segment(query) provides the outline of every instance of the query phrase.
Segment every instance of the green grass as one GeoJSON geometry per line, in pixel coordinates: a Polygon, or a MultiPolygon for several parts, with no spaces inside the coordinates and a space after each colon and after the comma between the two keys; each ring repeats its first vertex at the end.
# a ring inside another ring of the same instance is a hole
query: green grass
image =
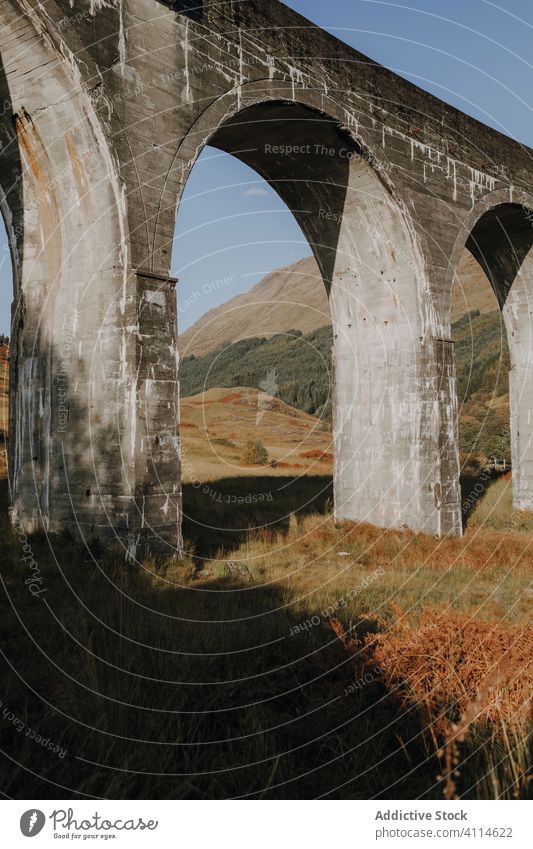
{"type": "MultiPolygon", "coordinates": [[[[377,671],[370,652],[356,661],[328,626],[332,612],[359,640],[398,629],[407,620],[417,635],[436,609],[453,621],[460,615],[477,621],[480,635],[502,621],[518,628],[528,617],[526,590],[532,580],[530,562],[520,557],[528,535],[471,531],[464,540],[438,540],[405,532],[383,532],[364,526],[335,526],[328,512],[324,480],[306,481],[307,492],[322,500],[322,515],[311,506],[292,517],[303,489],[253,508],[262,529],[246,533],[253,517],[248,506],[237,510],[194,490],[184,495],[190,525],[233,523],[233,531],[214,531],[208,548],[227,550],[198,573],[196,560],[145,561],[140,567],[125,566],[118,552],[108,548],[95,559],[71,539],[53,539],[53,552],[42,534],[29,541],[46,589],[40,600],[29,593],[20,544],[4,520],[0,529],[2,568],[2,709],[67,752],[62,759],[14,729],[13,721],[0,715],[0,786],[6,795],[17,798],[65,798],[91,796],[111,798],[313,798],[326,794],[334,798],[443,798],[442,770],[423,703],[408,700],[377,671]],[[247,566],[241,576],[228,574],[226,557],[247,566]],[[371,682],[354,686],[366,674],[371,682]]],[[[479,727],[462,749],[466,759],[459,788],[465,797],[526,795],[527,731],[520,731],[512,758],[498,728],[479,727]],[[473,742],[484,736],[486,742],[477,753],[473,742]]],[[[218,484],[220,493],[242,494],[244,483],[233,480],[218,484]]],[[[451,711],[451,689],[442,681],[443,699],[451,711]]],[[[259,479],[254,493],[265,490],[265,479],[259,479]]],[[[281,487],[279,477],[268,484],[281,487]]]]}
{"type": "Polygon", "coordinates": [[[491,528],[501,531],[533,531],[533,514],[515,510],[512,503],[512,481],[509,475],[501,478],[489,487],[484,497],[478,501],[469,521],[470,527],[480,527],[491,528]]]}

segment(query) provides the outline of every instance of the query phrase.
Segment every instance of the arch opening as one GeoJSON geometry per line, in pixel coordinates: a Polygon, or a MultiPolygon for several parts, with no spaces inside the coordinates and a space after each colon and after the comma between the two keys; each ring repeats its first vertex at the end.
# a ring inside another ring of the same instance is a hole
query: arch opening
{"type": "MultiPolygon", "coordinates": [[[[13,346],[12,306],[19,298],[19,280],[22,263],[24,236],[24,222],[21,177],[23,169],[17,135],[13,92],[7,77],[2,56],[0,56],[0,243],[0,484],[2,495],[2,508],[7,509],[9,502],[9,463],[15,452],[12,438],[14,429],[14,409],[16,405],[14,388],[10,393],[10,350],[13,346]]],[[[15,90],[15,99],[20,93],[20,85],[15,90]]]]}
{"type": "Polygon", "coordinates": [[[349,180],[350,162],[362,153],[348,136],[340,131],[337,121],[303,104],[273,101],[254,105],[238,113],[218,128],[209,140],[211,145],[236,157],[259,174],[272,186],[295,216],[314,253],[328,291],[331,284],[349,180]]]}
{"type": "MultiPolygon", "coordinates": [[[[428,294],[426,262],[410,220],[382,173],[335,119],[297,102],[268,101],[242,109],[215,129],[203,142],[237,158],[264,178],[292,212],[314,253],[328,297],[333,327],[333,435],[335,512],[336,518],[366,521],[385,527],[408,527],[436,532],[458,532],[458,504],[453,457],[443,459],[434,422],[436,400],[432,395],[438,377],[430,371],[446,359],[435,338],[435,323],[428,294]]],[[[190,172],[199,148],[188,145],[195,155],[189,163],[182,163],[185,172],[190,172]]]]}
{"type": "Polygon", "coordinates": [[[503,203],[486,212],[476,223],[467,240],[466,247],[481,266],[492,286],[499,304],[502,310],[512,286],[533,244],[533,229],[530,212],[520,205],[508,203],[503,203]]]}
{"type": "Polygon", "coordinates": [[[195,163],[184,191],[176,223],[173,274],[179,278],[178,295],[180,406],[183,492],[183,523],[185,539],[192,540],[199,558],[215,556],[216,551],[232,549],[249,530],[275,534],[289,527],[291,513],[299,518],[311,512],[324,514],[332,500],[331,389],[331,321],[326,289],[309,244],[292,213],[274,189],[259,174],[234,157],[208,145],[195,163]]]}
{"type": "Polygon", "coordinates": [[[533,493],[530,395],[532,387],[531,346],[533,341],[531,286],[533,232],[531,212],[523,205],[505,202],[490,208],[479,217],[466,240],[464,253],[475,259],[477,268],[477,287],[468,289],[476,302],[476,309],[467,312],[456,326],[459,337],[456,353],[459,398],[462,412],[460,428],[463,469],[467,474],[463,494],[463,514],[466,519],[472,511],[477,511],[475,518],[501,527],[513,520],[513,510],[524,511],[533,509],[533,493]],[[479,499],[493,479],[505,474],[506,481],[499,485],[498,496],[478,506],[479,499]],[[485,484],[476,483],[477,495],[469,491],[480,477],[485,484]]]}
{"type": "Polygon", "coordinates": [[[505,324],[496,294],[485,272],[474,256],[465,248],[460,258],[453,286],[451,312],[451,335],[454,345],[458,411],[458,433],[460,458],[463,524],[477,520],[482,500],[487,490],[497,478],[509,473],[511,466],[509,411],[509,373],[510,363],[505,324]]]}

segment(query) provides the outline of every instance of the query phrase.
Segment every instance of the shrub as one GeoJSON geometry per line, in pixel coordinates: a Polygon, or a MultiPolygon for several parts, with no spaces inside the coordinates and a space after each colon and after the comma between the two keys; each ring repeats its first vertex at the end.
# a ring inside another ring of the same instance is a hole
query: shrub
{"type": "Polygon", "coordinates": [[[461,476],[476,477],[480,475],[482,470],[482,464],[479,458],[468,453],[461,451],[460,456],[461,476]]]}
{"type": "Polygon", "coordinates": [[[255,441],[250,441],[245,445],[240,458],[242,463],[246,465],[264,465],[268,463],[268,453],[264,445],[259,439],[255,441]]]}

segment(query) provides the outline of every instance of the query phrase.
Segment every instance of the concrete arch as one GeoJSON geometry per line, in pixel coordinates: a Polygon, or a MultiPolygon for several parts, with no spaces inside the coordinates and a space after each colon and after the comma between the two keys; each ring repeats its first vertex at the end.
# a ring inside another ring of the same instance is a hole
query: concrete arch
{"type": "Polygon", "coordinates": [[[513,504],[516,510],[533,510],[533,211],[533,198],[526,193],[513,190],[500,190],[491,193],[481,200],[466,218],[456,243],[450,264],[450,274],[453,270],[462,250],[467,249],[475,256],[487,275],[496,295],[504,320],[511,359],[511,369],[509,374],[510,428],[513,475],[513,504]]]}
{"type": "MultiPolygon", "coordinates": [[[[280,122],[292,138],[333,147],[333,156],[300,157],[297,174],[284,156],[261,162],[247,151],[248,162],[271,181],[293,209],[301,209],[300,223],[318,258],[338,329],[335,353],[339,410],[346,409],[336,428],[343,470],[337,504],[348,504],[345,516],[441,533],[460,532],[456,406],[453,349],[445,319],[457,257],[487,209],[500,203],[529,207],[531,152],[437,100],[318,29],[280,3],[202,4],[201,16],[156,0],[121,0],[115,4],[90,3],[84,10],[66,0],[34,5],[25,0],[1,0],[0,50],[5,68],[0,80],[10,107],[0,118],[3,145],[0,200],[11,237],[24,322],[17,330],[13,385],[26,388],[15,434],[19,452],[11,472],[16,509],[28,526],[67,527],[128,537],[131,553],[140,539],[159,537],[164,550],[180,548],[180,489],[175,294],[169,272],[176,208],[189,171],[206,140],[243,155],[258,121],[238,130],[243,116],[275,109],[270,128],[281,145],[280,122]],[[54,383],[65,335],[63,321],[75,303],[87,305],[89,325],[75,332],[82,354],[69,362],[69,421],[78,423],[61,441],[53,425],[58,399],[54,383]],[[347,162],[338,153],[342,146],[358,152],[347,162]],[[68,484],[59,451],[64,451],[70,468],[68,484]],[[367,467],[376,468],[379,482],[368,480],[367,467]]],[[[514,280],[503,290],[508,325],[515,341],[529,336],[529,294],[530,260],[524,246],[514,280]]],[[[528,395],[527,344],[516,342],[513,368],[528,395]]],[[[504,267],[497,259],[492,264],[496,277],[504,267]]],[[[516,425],[519,436],[528,429],[525,421],[516,425]]]]}
{"type": "MultiPolygon", "coordinates": [[[[215,138],[219,134],[222,127],[231,125],[250,109],[267,107],[274,104],[285,104],[296,109],[307,109],[319,119],[336,126],[343,133],[346,143],[356,146],[360,155],[370,163],[399,206],[405,206],[399,175],[381,147],[375,144],[369,132],[361,126],[355,116],[322,90],[302,87],[290,79],[284,80],[266,78],[253,80],[228,90],[203,108],[184,132],[177,145],[161,191],[161,200],[156,214],[151,246],[145,252],[155,267],[163,267],[168,260],[160,255],[170,237],[168,214],[173,222],[177,205],[189,173],[204,146],[209,143],[217,146],[215,138]]],[[[239,157],[239,144],[233,144],[232,154],[246,161],[243,157],[239,157]]],[[[261,173],[260,166],[257,162],[252,166],[261,173]]],[[[324,141],[339,142],[331,136],[324,141]]],[[[429,258],[429,252],[424,250],[425,255],[429,258]]]]}
{"type": "Polygon", "coordinates": [[[60,37],[50,16],[26,4],[4,0],[0,28],[1,82],[4,107],[1,123],[4,140],[1,163],[2,209],[8,228],[15,267],[15,296],[12,312],[9,467],[13,519],[28,532],[40,527],[53,532],[69,526],[86,536],[116,534],[125,540],[135,538],[134,511],[123,510],[136,488],[136,453],[127,449],[136,439],[136,409],[132,394],[137,370],[131,332],[136,323],[137,299],[129,281],[127,203],[119,169],[93,100],[80,74],[75,56],[60,37]]]}
{"type": "MultiPolygon", "coordinates": [[[[478,225],[486,215],[494,212],[500,207],[506,206],[518,208],[533,209],[533,195],[513,187],[496,189],[484,195],[462,218],[449,259],[446,277],[446,287],[447,293],[451,293],[460,257],[464,249],[470,249],[469,242],[478,225]]],[[[489,268],[488,275],[492,285],[496,282],[491,279],[489,268]]],[[[478,248],[482,251],[481,243],[478,248]]]]}
{"type": "Polygon", "coordinates": [[[324,112],[324,94],[290,86],[290,99],[286,85],[270,84],[266,90],[256,83],[222,97],[205,111],[184,138],[176,154],[177,183],[183,185],[200,151],[208,143],[238,157],[268,180],[291,209],[306,236],[318,262],[329,295],[334,327],[334,374],[335,510],[337,518],[367,521],[385,527],[405,527],[437,533],[460,532],[453,417],[449,415],[450,404],[443,404],[440,374],[446,356],[436,335],[425,252],[384,160],[359,141],[337,115],[324,112]]]}

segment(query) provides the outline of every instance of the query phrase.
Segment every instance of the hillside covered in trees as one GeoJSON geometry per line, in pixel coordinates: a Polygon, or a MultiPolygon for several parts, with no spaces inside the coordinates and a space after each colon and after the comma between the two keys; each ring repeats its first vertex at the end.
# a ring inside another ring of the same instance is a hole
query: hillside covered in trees
{"type": "Polygon", "coordinates": [[[460,445],[462,452],[478,456],[481,461],[494,456],[501,460],[510,458],[509,405],[509,379],[510,361],[505,327],[499,310],[484,314],[474,311],[460,318],[452,327],[452,337],[455,341],[457,388],[459,403],[459,425],[460,445]]]}
{"type": "MultiPolygon", "coordinates": [[[[328,419],[331,415],[331,363],[332,329],[326,326],[307,334],[294,330],[268,338],[252,338],[227,345],[202,357],[189,356],[183,358],[180,368],[181,393],[183,397],[195,395],[215,387],[253,387],[278,397],[286,403],[303,411],[328,419]]],[[[502,459],[510,459],[508,379],[510,364],[504,327],[499,310],[485,313],[474,309],[452,325],[452,337],[455,342],[457,384],[460,409],[460,443],[462,452],[472,454],[482,462],[494,455],[502,459]]]]}
{"type": "Polygon", "coordinates": [[[332,330],[328,325],[305,335],[300,330],[291,330],[270,338],[256,337],[230,344],[202,357],[189,356],[182,359],[180,366],[180,385],[182,397],[192,396],[216,387],[254,387],[279,398],[286,403],[305,412],[328,418],[330,414],[330,402],[332,330]]]}

